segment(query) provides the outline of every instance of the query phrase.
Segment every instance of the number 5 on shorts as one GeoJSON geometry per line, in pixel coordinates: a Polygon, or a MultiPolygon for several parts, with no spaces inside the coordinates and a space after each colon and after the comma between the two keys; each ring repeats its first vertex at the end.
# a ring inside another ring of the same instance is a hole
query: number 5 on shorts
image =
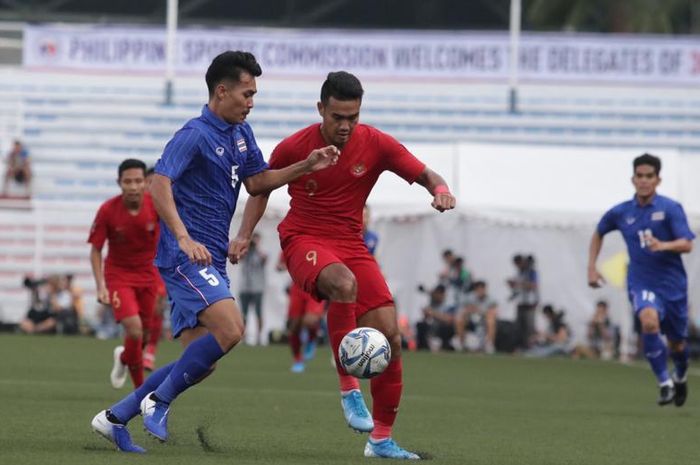
{"type": "Polygon", "coordinates": [[[199,274],[212,286],[217,286],[219,285],[219,281],[217,277],[213,274],[211,274],[207,272],[208,268],[203,268],[205,269],[199,270],[199,274]]]}

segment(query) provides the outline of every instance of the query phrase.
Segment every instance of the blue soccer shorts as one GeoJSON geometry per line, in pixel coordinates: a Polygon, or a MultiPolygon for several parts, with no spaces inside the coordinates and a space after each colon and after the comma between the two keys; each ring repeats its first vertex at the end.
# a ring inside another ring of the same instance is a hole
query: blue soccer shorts
{"type": "Polygon", "coordinates": [[[171,303],[171,329],[174,337],[178,337],[183,330],[198,326],[198,314],[209,306],[218,301],[229,298],[233,298],[228,277],[225,272],[220,271],[212,265],[207,266],[195,264],[186,261],[172,268],[158,268],[165,283],[171,303]]]}
{"type": "Polygon", "coordinates": [[[687,297],[679,299],[673,300],[664,299],[653,291],[648,289],[636,288],[629,289],[629,297],[634,309],[637,319],[640,311],[645,308],[654,308],[658,315],[660,323],[661,331],[671,341],[681,341],[687,339],[688,335],[688,312],[687,297]]]}

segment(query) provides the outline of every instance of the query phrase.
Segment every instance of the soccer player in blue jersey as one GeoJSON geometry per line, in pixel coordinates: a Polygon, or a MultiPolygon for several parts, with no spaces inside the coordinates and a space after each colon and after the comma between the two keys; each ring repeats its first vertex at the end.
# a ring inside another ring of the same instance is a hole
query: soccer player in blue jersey
{"type": "Polygon", "coordinates": [[[629,298],[635,312],[641,323],[644,352],[658,381],[660,388],[659,406],[674,402],[676,406],[683,406],[687,397],[687,375],[689,352],[686,342],[688,331],[687,277],[681,258],[681,253],[690,253],[695,236],[689,227],[685,213],[680,203],[656,193],[656,189],[660,182],[661,160],[656,156],[645,154],[634,159],[632,180],[636,193],[632,199],[615,206],[602,217],[590,242],[588,270],[588,280],[591,287],[599,287],[605,282],[596,268],[596,261],[601,249],[604,235],[613,230],[619,230],[625,240],[630,258],[627,281],[629,298]],[[659,333],[666,335],[675,370],[671,377],[667,369],[667,348],[659,333]]]}
{"type": "Polygon", "coordinates": [[[99,412],[92,421],[93,429],[113,443],[122,452],[144,452],[143,448],[132,443],[125,424],[141,411],[146,431],[163,442],[168,438],[167,421],[170,406],[177,396],[210,374],[216,362],[242,340],[244,325],[240,311],[232,296],[225,267],[229,246],[228,233],[241,185],[252,195],[266,193],[299,177],[325,168],[337,162],[339,151],[331,145],[311,151],[306,159],[279,170],[269,170],[246,119],[253,106],[253,98],[257,91],[255,78],[261,75],[261,69],[252,53],[228,50],[213,60],[206,73],[209,101],[200,116],[191,120],[170,140],[156,166],[151,188],[152,197],[162,223],[156,262],[172,302],[171,313],[173,335],[179,338],[185,349],[178,360],[153,372],[139,388],[107,410],[99,412]]]}

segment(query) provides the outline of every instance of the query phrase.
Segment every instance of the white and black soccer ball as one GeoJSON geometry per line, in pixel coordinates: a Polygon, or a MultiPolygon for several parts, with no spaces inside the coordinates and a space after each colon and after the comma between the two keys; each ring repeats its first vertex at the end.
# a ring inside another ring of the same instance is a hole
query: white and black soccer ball
{"type": "Polygon", "coordinates": [[[387,339],[381,332],[373,328],[365,327],[360,327],[351,331],[344,336],[340,344],[338,351],[338,357],[346,372],[350,375],[360,378],[371,378],[380,374],[385,370],[391,359],[391,348],[387,339]]]}

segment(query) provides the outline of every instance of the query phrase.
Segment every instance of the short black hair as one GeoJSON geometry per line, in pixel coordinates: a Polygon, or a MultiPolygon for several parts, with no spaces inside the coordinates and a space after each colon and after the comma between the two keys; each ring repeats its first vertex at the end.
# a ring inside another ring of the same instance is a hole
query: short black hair
{"type": "Polygon", "coordinates": [[[215,57],[207,70],[205,77],[210,97],[213,96],[217,85],[224,80],[230,80],[239,83],[242,72],[246,72],[254,77],[258,77],[262,74],[262,70],[254,55],[248,52],[228,50],[215,57]]]}
{"type": "Polygon", "coordinates": [[[341,101],[358,100],[362,100],[364,91],[358,78],[352,74],[345,71],[329,72],[321,88],[320,99],[323,104],[326,105],[331,97],[341,101]]]}
{"type": "Polygon", "coordinates": [[[118,168],[118,179],[120,179],[124,171],[130,169],[136,168],[142,170],[145,177],[146,171],[146,165],[143,161],[136,159],[126,159],[121,162],[118,168]]]}
{"type": "Polygon", "coordinates": [[[476,280],[472,285],[472,289],[474,290],[478,288],[486,288],[486,282],[482,280],[476,280]]]}
{"type": "Polygon", "coordinates": [[[657,176],[660,175],[661,167],[661,161],[659,157],[652,155],[648,153],[644,153],[634,159],[633,164],[633,169],[635,172],[637,167],[643,165],[648,165],[653,167],[657,176]]]}
{"type": "Polygon", "coordinates": [[[608,308],[608,302],[605,300],[599,300],[596,304],[596,306],[601,306],[607,308],[608,308]]]}

